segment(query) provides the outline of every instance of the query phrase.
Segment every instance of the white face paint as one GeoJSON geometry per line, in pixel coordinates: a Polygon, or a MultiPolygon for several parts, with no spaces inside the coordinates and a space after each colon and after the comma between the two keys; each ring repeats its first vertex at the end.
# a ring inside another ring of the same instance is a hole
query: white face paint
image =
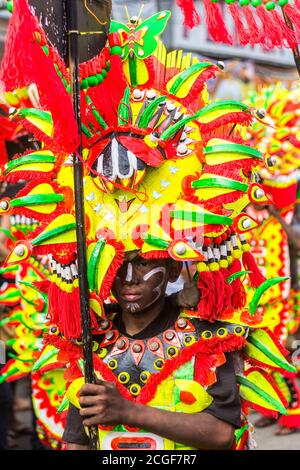
{"type": "Polygon", "coordinates": [[[163,267],[157,267],[148,272],[147,274],[143,276],[143,280],[146,281],[152,277],[154,275],[159,274],[157,273],[162,273],[162,279],[160,283],[157,287],[155,287],[153,291],[158,294],[156,296],[152,301],[152,302],[145,306],[148,307],[154,303],[160,297],[161,293],[162,286],[164,285],[166,272],[166,268],[162,266],[163,267]]]}
{"type": "Polygon", "coordinates": [[[131,262],[129,262],[127,266],[126,281],[126,282],[130,282],[132,281],[133,267],[131,262]]]}
{"type": "Polygon", "coordinates": [[[137,303],[131,303],[127,305],[129,306],[128,307],[132,314],[133,313],[138,312],[140,308],[140,305],[137,303]]]}

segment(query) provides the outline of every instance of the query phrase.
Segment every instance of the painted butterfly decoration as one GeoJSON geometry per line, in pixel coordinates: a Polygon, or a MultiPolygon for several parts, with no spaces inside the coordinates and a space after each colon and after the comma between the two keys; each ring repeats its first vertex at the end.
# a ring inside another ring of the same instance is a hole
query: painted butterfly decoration
{"type": "Polygon", "coordinates": [[[118,33],[121,38],[121,47],[123,51],[122,58],[123,62],[129,59],[129,74],[132,86],[136,86],[139,81],[137,79],[137,72],[136,59],[144,60],[154,52],[158,44],[158,37],[165,29],[171,14],[170,11],[163,11],[153,15],[142,22],[140,18],[135,16],[131,17],[130,22],[126,25],[116,21],[111,21],[110,33],[118,33]]]}

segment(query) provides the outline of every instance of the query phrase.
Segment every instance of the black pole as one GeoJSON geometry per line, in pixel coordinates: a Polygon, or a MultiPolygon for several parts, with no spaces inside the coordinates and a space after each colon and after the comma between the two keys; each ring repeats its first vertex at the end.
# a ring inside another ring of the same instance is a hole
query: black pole
{"type": "MultiPolygon", "coordinates": [[[[93,360],[92,341],[90,315],[89,298],[89,289],[87,277],[86,241],[85,232],[84,200],[83,177],[83,167],[80,158],[82,147],[80,143],[77,153],[73,155],[74,175],[75,209],[76,213],[77,253],[79,281],[80,303],[82,326],[82,337],[84,361],[85,383],[95,383],[93,360]]],[[[80,86],[79,77],[79,65],[78,42],[79,35],[78,28],[78,20],[77,1],[67,0],[67,20],[69,40],[68,42],[69,58],[69,65],[74,112],[76,117],[79,131],[81,137],[80,86]]],[[[98,430],[97,426],[89,426],[90,448],[96,451],[99,447],[98,430]]]]}

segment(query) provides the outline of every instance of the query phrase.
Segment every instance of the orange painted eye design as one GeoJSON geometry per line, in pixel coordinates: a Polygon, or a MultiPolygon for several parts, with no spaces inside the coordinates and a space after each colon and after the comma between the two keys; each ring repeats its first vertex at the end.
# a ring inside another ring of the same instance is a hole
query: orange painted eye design
{"type": "Polygon", "coordinates": [[[19,263],[26,260],[26,259],[30,257],[32,250],[31,245],[27,242],[21,242],[17,244],[16,244],[13,250],[9,255],[5,263],[5,266],[12,265],[19,263]]]}
{"type": "Polygon", "coordinates": [[[237,216],[234,221],[234,228],[237,233],[244,233],[249,231],[255,228],[259,225],[257,221],[248,215],[249,214],[242,213],[237,216]]]}
{"type": "Polygon", "coordinates": [[[267,196],[264,190],[259,184],[255,183],[254,183],[249,186],[248,192],[248,196],[250,201],[255,204],[270,204],[272,203],[268,197],[267,196]]]}

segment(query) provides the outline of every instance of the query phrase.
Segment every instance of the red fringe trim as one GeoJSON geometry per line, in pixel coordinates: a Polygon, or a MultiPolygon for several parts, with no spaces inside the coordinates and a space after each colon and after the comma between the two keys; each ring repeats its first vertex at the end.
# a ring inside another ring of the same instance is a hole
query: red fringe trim
{"type": "MultiPolygon", "coordinates": [[[[297,414],[295,414],[281,415],[278,421],[279,426],[286,427],[291,429],[295,429],[300,428],[300,409],[299,409],[297,414]]],[[[291,410],[287,409],[287,413],[288,412],[291,410]]],[[[292,410],[290,411],[294,411],[296,410],[292,410]]]]}
{"type": "Polygon", "coordinates": [[[99,295],[99,296],[103,301],[109,297],[112,285],[114,281],[116,275],[119,269],[122,265],[124,260],[124,246],[122,242],[118,242],[114,240],[109,240],[109,244],[115,248],[116,252],[114,258],[109,267],[104,278],[99,295]]]}
{"type": "MultiPolygon", "coordinates": [[[[281,344],[279,340],[269,328],[263,328],[269,335],[276,346],[284,357],[286,357],[289,355],[289,351],[281,344]]],[[[287,374],[288,378],[292,374],[293,377],[295,374],[287,371],[283,371],[284,374],[287,374]]]]}
{"type": "Polygon", "coordinates": [[[32,374],[32,376],[33,398],[37,398],[37,399],[41,400],[38,405],[40,410],[46,410],[46,414],[48,418],[53,418],[54,422],[57,423],[61,422],[63,425],[62,417],[57,411],[56,407],[53,406],[50,401],[49,396],[46,390],[41,389],[38,385],[38,380],[35,380],[35,374],[32,374]]]}
{"type": "Polygon", "coordinates": [[[109,381],[114,382],[122,396],[128,400],[131,401],[135,401],[134,397],[130,394],[129,390],[118,381],[117,378],[104,362],[96,355],[94,353],[94,365],[95,371],[96,371],[100,372],[102,377],[107,381],[109,381]]]}
{"type": "Polygon", "coordinates": [[[248,413],[247,408],[250,408],[255,410],[265,416],[270,417],[277,419],[279,414],[275,411],[264,408],[258,405],[248,401],[241,398],[242,408],[243,412],[247,415],[248,413]]]}
{"type": "Polygon", "coordinates": [[[154,251],[152,251],[145,253],[139,252],[140,256],[146,259],[158,259],[169,258],[170,256],[168,252],[169,251],[152,250],[154,251]]]}
{"type": "Polygon", "coordinates": [[[199,199],[199,203],[201,204],[205,204],[205,208],[209,210],[209,208],[214,208],[217,206],[229,203],[236,201],[242,197],[244,196],[244,192],[236,190],[229,193],[214,197],[208,200],[203,200],[199,199]]]}
{"type": "Polygon", "coordinates": [[[82,349],[77,345],[69,341],[58,336],[57,336],[46,334],[43,341],[44,345],[51,345],[62,351],[69,354],[70,356],[70,361],[72,357],[72,359],[76,360],[82,357],[82,349]]]}
{"type": "Polygon", "coordinates": [[[54,140],[53,137],[50,137],[37,127],[25,118],[23,118],[18,120],[18,123],[22,126],[30,133],[32,133],[37,140],[44,143],[46,146],[54,152],[56,151],[60,151],[60,147],[56,145],[54,140]]]}
{"type": "Polygon", "coordinates": [[[185,27],[191,29],[200,24],[200,17],[195,7],[194,1],[192,0],[177,0],[177,4],[183,13],[184,19],[183,23],[185,27]]]}
{"type": "Polygon", "coordinates": [[[212,38],[216,42],[221,42],[233,45],[233,39],[231,35],[228,31],[225,24],[220,7],[220,6],[215,3],[213,3],[209,0],[203,0],[204,5],[206,13],[206,22],[208,31],[212,38]]]}
{"type": "Polygon", "coordinates": [[[216,78],[216,75],[219,71],[219,67],[212,65],[202,72],[194,83],[192,88],[190,90],[188,95],[184,98],[180,99],[176,97],[177,101],[181,102],[182,105],[187,108],[192,112],[196,112],[199,108],[199,95],[203,90],[207,81],[212,78],[216,78]]]}
{"type": "Polygon", "coordinates": [[[199,127],[202,133],[207,133],[213,131],[219,127],[230,124],[240,124],[246,126],[251,125],[253,118],[249,112],[230,112],[210,122],[205,124],[199,123],[199,127]]]}
{"type": "Polygon", "coordinates": [[[12,173],[11,173],[6,176],[5,177],[5,181],[6,181],[11,184],[16,183],[22,180],[28,181],[35,180],[35,181],[40,180],[43,182],[47,182],[52,180],[51,179],[56,176],[56,170],[54,170],[50,172],[45,173],[40,171],[25,171],[19,170],[12,173]]]}

